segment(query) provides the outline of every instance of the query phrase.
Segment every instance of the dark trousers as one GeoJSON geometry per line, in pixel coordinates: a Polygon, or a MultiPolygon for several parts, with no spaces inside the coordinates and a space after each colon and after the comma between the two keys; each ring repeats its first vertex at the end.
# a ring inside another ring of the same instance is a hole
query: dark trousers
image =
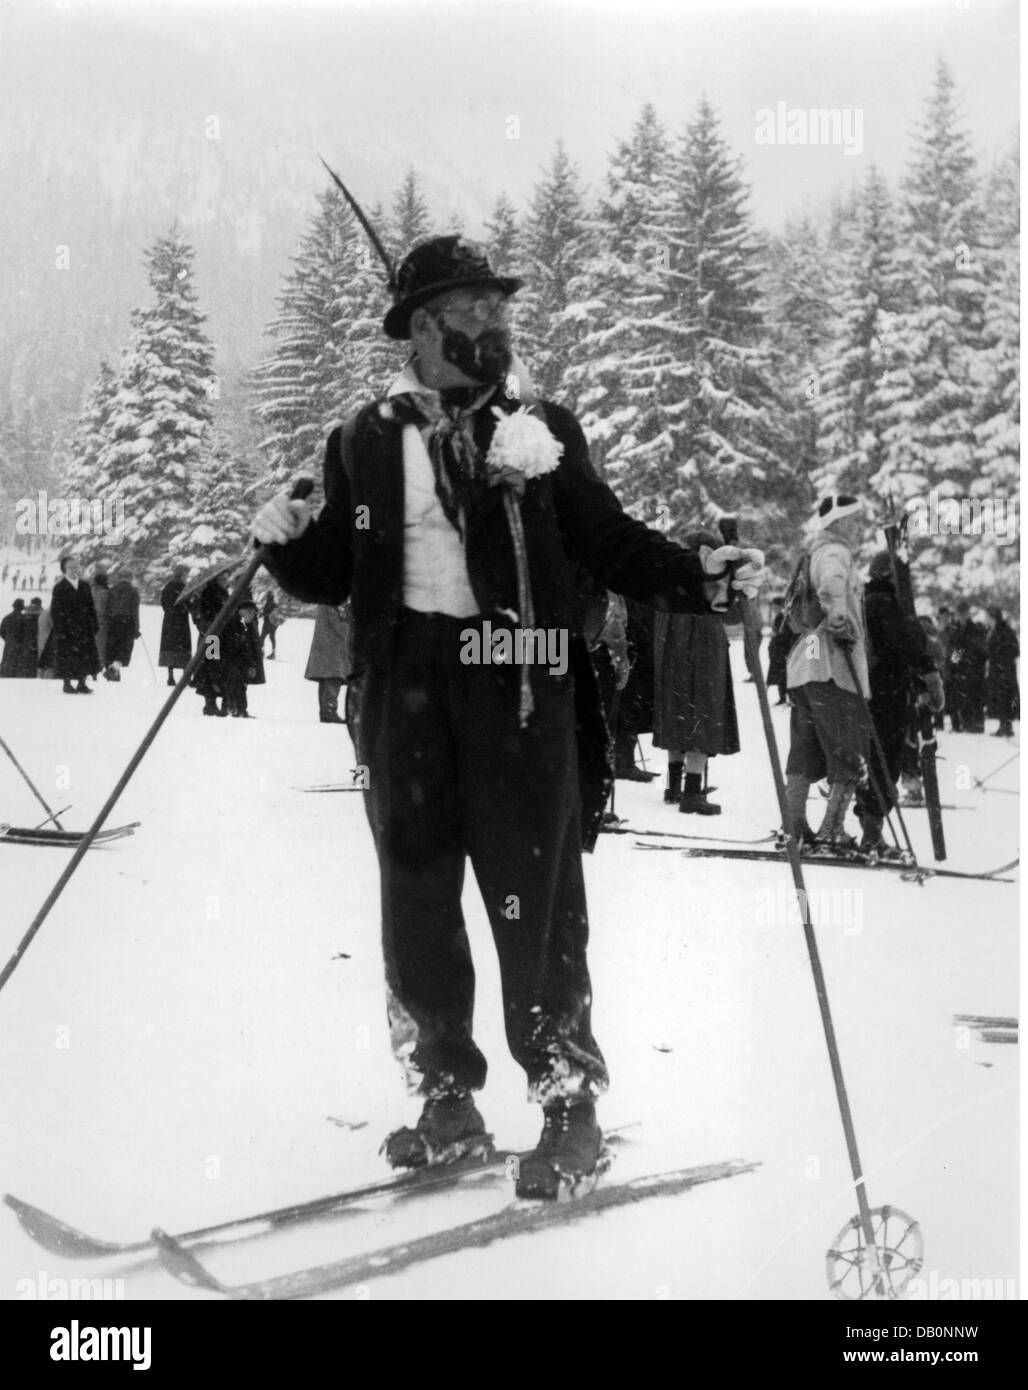
{"type": "MultiPolygon", "coordinates": [[[[907,769],[910,729],[910,704],[905,698],[887,703],[871,701],[870,706],[871,717],[884,755],[889,777],[893,787],[897,786],[902,772],[907,769]]],[[[889,792],[876,751],[872,747],[869,762],[870,775],[867,784],[858,788],[855,800],[856,813],[862,824],[866,816],[881,821],[894,809],[897,800],[889,792]]]]}
{"type": "Polygon", "coordinates": [[[461,906],[466,861],[469,857],[484,900],[500,965],[506,1035],[512,1054],[528,1075],[530,1098],[541,1101],[605,1090],[608,1075],[590,1025],[591,992],[586,959],[588,928],[581,857],[573,682],[537,666],[531,674],[536,708],[524,730],[517,723],[520,668],[461,663],[461,634],[481,621],[407,612],[397,627],[388,663],[351,686],[359,763],[367,770],[366,806],[380,864],[383,944],[392,1042],[411,1088],[425,1096],[484,1086],[487,1062],[471,1037],[475,982],[461,906]]]}
{"type": "Polygon", "coordinates": [[[323,719],[338,715],[338,701],[343,682],[341,678],[318,678],[318,689],[319,715],[323,719]]]}
{"type": "Polygon", "coordinates": [[[953,731],[982,732],[984,728],[985,710],[984,672],[976,670],[961,670],[946,683],[946,712],[950,714],[953,731]]]}

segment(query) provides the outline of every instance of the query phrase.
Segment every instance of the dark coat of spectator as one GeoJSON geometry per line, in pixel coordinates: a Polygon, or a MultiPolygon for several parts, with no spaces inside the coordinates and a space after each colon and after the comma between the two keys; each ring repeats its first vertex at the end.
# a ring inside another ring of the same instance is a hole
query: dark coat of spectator
{"type": "Polygon", "coordinates": [[[65,681],[74,680],[82,681],[86,676],[95,676],[101,668],[95,640],[98,624],[90,585],[83,578],[74,583],[63,575],[54,587],[51,604],[51,613],[56,650],[54,668],[57,676],[65,681]]]}
{"type": "Polygon", "coordinates": [[[1019,689],[1017,677],[1017,662],[1019,655],[1019,643],[1016,634],[998,609],[989,609],[992,625],[987,644],[987,691],[988,715],[1006,724],[1019,717],[1019,689]]]}
{"type": "Polygon", "coordinates": [[[0,623],[0,639],[3,643],[3,654],[0,660],[0,678],[35,678],[37,673],[37,653],[36,648],[38,620],[38,612],[28,613],[25,609],[24,599],[15,599],[11,611],[0,623]]]}
{"type": "Polygon", "coordinates": [[[177,573],[161,590],[160,601],[163,613],[158,664],[169,669],[185,669],[192,656],[192,646],[187,607],[177,602],[185,587],[185,575],[177,573]]]}
{"type": "Polygon", "coordinates": [[[105,656],[105,664],[109,666],[116,662],[122,666],[128,666],[131,660],[134,642],[140,635],[139,618],[140,594],[128,575],[120,575],[111,586],[107,610],[108,622],[105,656]]]}

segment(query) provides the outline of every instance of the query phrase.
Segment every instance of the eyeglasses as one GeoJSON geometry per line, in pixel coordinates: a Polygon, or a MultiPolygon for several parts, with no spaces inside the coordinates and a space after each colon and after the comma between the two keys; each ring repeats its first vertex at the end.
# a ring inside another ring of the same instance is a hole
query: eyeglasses
{"type": "Polygon", "coordinates": [[[473,320],[481,324],[495,324],[506,325],[510,318],[510,311],[506,299],[481,297],[476,299],[458,300],[439,306],[434,312],[435,317],[447,315],[467,321],[473,320]]]}

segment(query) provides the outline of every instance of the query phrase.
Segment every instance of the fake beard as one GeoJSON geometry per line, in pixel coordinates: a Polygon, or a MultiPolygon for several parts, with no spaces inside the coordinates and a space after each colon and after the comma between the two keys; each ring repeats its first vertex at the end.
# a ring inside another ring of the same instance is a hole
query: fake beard
{"type": "Polygon", "coordinates": [[[504,383],[512,367],[512,352],[506,333],[495,329],[486,329],[475,339],[471,339],[444,321],[441,325],[443,334],[441,347],[443,358],[473,380],[485,384],[504,383]]]}

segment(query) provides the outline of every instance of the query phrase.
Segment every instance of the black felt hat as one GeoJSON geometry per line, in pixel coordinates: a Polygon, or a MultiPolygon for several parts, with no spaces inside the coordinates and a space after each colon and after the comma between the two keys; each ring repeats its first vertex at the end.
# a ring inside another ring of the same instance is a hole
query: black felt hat
{"type": "Polygon", "coordinates": [[[520,278],[498,275],[491,266],[485,249],[481,244],[462,236],[437,236],[419,244],[412,249],[397,269],[393,305],[384,318],[384,331],[390,338],[402,340],[410,337],[410,317],[416,308],[451,290],[466,287],[499,289],[504,295],[513,295],[524,283],[520,278]]]}

